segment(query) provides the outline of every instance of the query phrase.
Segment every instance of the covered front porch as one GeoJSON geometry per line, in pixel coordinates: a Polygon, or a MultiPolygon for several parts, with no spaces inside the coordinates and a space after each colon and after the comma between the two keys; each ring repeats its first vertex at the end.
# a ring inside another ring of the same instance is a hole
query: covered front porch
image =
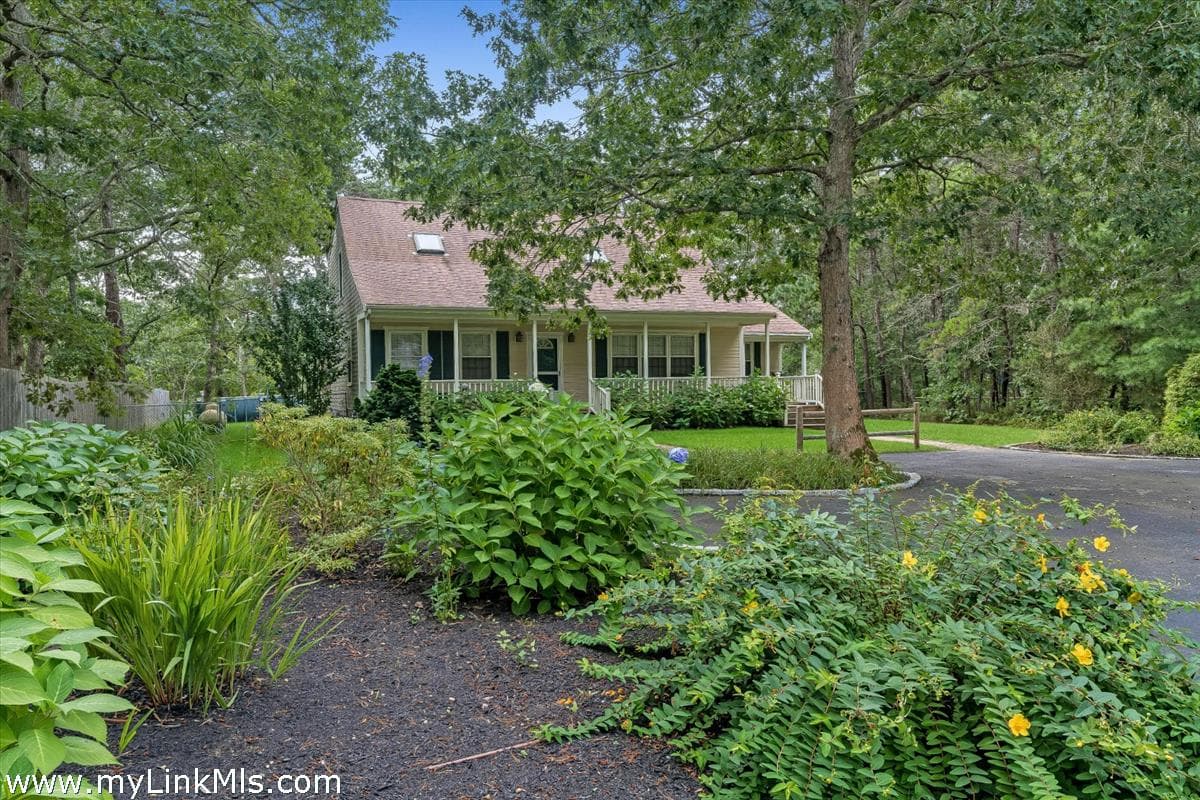
{"type": "Polygon", "coordinates": [[[716,314],[610,314],[607,331],[598,336],[589,325],[567,331],[544,319],[520,323],[466,311],[442,316],[372,307],[358,319],[353,339],[355,395],[365,398],[379,370],[392,363],[415,369],[423,355],[433,356],[428,386],[441,395],[527,388],[535,381],[587,403],[596,411],[610,410],[608,386],[614,381],[635,382],[647,393],[669,393],[693,386],[737,386],[753,374],[769,375],[783,385],[788,397],[797,402],[822,403],[820,375],[781,375],[783,345],[800,346],[802,372],[806,372],[808,334],[772,335],[769,318],[758,315],[716,314]]]}

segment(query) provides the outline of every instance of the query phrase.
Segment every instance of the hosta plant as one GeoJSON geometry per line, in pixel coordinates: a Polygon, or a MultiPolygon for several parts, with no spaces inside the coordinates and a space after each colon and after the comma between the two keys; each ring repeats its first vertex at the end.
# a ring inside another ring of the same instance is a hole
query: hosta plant
{"type": "MultiPolygon", "coordinates": [[[[628,695],[579,728],[542,730],[552,740],[619,728],[642,736],[668,736],[716,797],[944,800],[975,798],[1160,798],[1200,798],[1200,668],[1194,644],[1163,625],[1166,612],[1177,605],[1164,598],[1163,587],[1105,565],[1104,557],[1120,556],[1123,522],[1108,514],[1112,528],[1063,544],[1045,535],[1046,518],[1006,497],[987,502],[967,493],[906,515],[868,498],[852,501],[848,520],[759,501],[727,519],[728,544],[718,552],[689,554],[654,576],[628,582],[578,614],[600,618],[595,632],[568,634],[567,641],[621,652],[628,657],[615,665],[583,661],[586,674],[625,683],[628,695]]],[[[1064,500],[1066,515],[1085,522],[1100,512],[1064,500]]]]}
{"type": "Polygon", "coordinates": [[[103,426],[63,422],[35,422],[25,427],[0,432],[0,495],[26,500],[52,512],[59,520],[104,502],[119,505],[140,493],[153,489],[162,472],[160,465],[148,457],[128,439],[125,432],[112,430],[103,426]]]}
{"type": "MultiPolygon", "coordinates": [[[[669,557],[688,536],[676,514],[684,509],[675,491],[684,475],[683,467],[668,460],[649,435],[648,426],[588,413],[583,406],[566,399],[525,404],[518,414],[515,404],[484,401],[478,413],[443,423],[430,473],[414,502],[403,505],[400,517],[418,544],[441,555],[444,579],[472,596],[490,590],[506,594],[518,614],[534,609],[541,613],[568,606],[643,569],[656,555],[669,557]]],[[[410,547],[410,540],[398,536],[391,544],[393,551],[410,547]]],[[[440,598],[454,595],[441,584],[440,598]]]]}
{"type": "Polygon", "coordinates": [[[102,642],[111,635],[96,624],[79,597],[101,597],[101,587],[92,581],[74,577],[71,570],[82,562],[81,556],[64,542],[64,530],[45,509],[15,499],[0,499],[0,776],[19,777],[51,773],[64,764],[87,766],[116,763],[106,746],[107,730],[103,715],[131,711],[131,704],[111,692],[123,684],[128,665],[107,656],[102,642]]]}

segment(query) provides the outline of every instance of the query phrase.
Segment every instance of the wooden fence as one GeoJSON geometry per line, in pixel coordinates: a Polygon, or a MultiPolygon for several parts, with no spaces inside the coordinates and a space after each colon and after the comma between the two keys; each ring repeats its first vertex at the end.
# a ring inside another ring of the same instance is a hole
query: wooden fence
{"type": "Polygon", "coordinates": [[[34,420],[60,420],[93,424],[98,423],[114,429],[137,430],[157,424],[171,415],[177,406],[170,402],[169,392],[164,389],[152,389],[145,398],[136,399],[118,391],[117,413],[113,415],[100,414],[94,401],[75,401],[76,390],[83,384],[56,381],[59,400],[71,399],[71,409],[65,413],[60,413],[53,407],[32,403],[27,399],[29,387],[24,383],[19,372],[11,369],[0,369],[0,431],[18,427],[34,420]]]}
{"type": "MultiPolygon", "coordinates": [[[[863,418],[912,415],[912,428],[908,430],[891,430],[866,433],[868,438],[887,437],[912,436],[914,449],[920,449],[920,422],[919,403],[915,402],[912,406],[906,408],[862,409],[863,418]]],[[[826,438],[824,412],[820,411],[819,422],[822,433],[818,435],[805,435],[806,421],[806,413],[803,405],[796,405],[795,413],[796,448],[802,451],[806,440],[822,440],[826,438]]],[[[813,424],[813,428],[819,427],[813,424]]]]}

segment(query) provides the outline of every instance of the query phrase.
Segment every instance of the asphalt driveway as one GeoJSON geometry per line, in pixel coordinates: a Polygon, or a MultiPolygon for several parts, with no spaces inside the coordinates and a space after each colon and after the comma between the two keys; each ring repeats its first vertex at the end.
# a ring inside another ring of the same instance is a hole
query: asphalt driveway
{"type": "MultiPolygon", "coordinates": [[[[1117,541],[1104,559],[1109,565],[1126,568],[1138,577],[1160,579],[1169,585],[1175,598],[1200,601],[1200,460],[1174,459],[1127,459],[988,448],[974,448],[951,451],[888,454],[883,457],[897,467],[922,474],[919,486],[892,495],[899,501],[921,501],[943,488],[963,489],[978,482],[978,492],[985,497],[1001,489],[1022,502],[1071,495],[1086,504],[1103,503],[1116,506],[1128,524],[1137,526],[1137,534],[1117,541]]],[[[1200,642],[1200,612],[1175,612],[1169,622],[1200,642]]],[[[835,513],[845,507],[845,500],[813,498],[802,502],[807,507],[819,506],[835,513]]],[[[1077,526],[1054,532],[1065,539],[1080,534],[1077,526]]],[[[715,533],[715,519],[700,519],[704,527],[715,533]]],[[[698,505],[713,505],[713,498],[690,498],[698,505]]]]}

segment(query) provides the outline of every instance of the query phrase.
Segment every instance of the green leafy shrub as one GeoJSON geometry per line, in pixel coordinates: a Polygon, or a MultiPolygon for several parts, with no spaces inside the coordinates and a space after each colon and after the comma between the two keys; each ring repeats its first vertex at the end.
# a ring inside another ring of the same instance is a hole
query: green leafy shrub
{"type": "Polygon", "coordinates": [[[882,462],[860,466],[824,453],[815,454],[776,448],[732,449],[718,448],[692,448],[688,450],[687,477],[682,484],[684,488],[813,490],[818,489],[844,489],[854,486],[878,486],[899,481],[902,476],[882,462]]]}
{"type": "Polygon", "coordinates": [[[194,414],[185,411],[173,415],[160,424],[134,436],[134,440],[145,445],[147,449],[165,465],[177,470],[196,471],[212,464],[216,446],[216,438],[211,428],[201,424],[194,414]]]}
{"type": "Polygon", "coordinates": [[[415,433],[421,431],[421,401],[422,383],[414,369],[402,369],[398,364],[389,364],[378,373],[370,393],[359,407],[359,417],[370,423],[379,423],[390,420],[404,420],[409,431],[415,433]]]}
{"type": "Polygon", "coordinates": [[[97,625],[78,597],[101,594],[102,588],[92,581],[72,576],[71,570],[82,561],[78,552],[64,543],[64,529],[52,513],[34,505],[13,499],[0,499],[0,652],[0,776],[48,775],[65,763],[87,766],[117,763],[107,748],[107,728],[103,715],[133,710],[129,703],[110,692],[123,684],[128,665],[106,656],[102,641],[112,634],[97,625]]]}
{"type": "Polygon", "coordinates": [[[1041,444],[1056,449],[1096,452],[1110,452],[1125,445],[1143,443],[1159,426],[1153,416],[1145,412],[1131,412],[1124,414],[1110,408],[1103,407],[1095,409],[1076,411],[1069,414],[1054,428],[1046,432],[1040,440],[1041,444]]]}
{"type": "Polygon", "coordinates": [[[296,514],[301,525],[314,535],[324,536],[355,528],[373,520],[383,522],[385,509],[390,509],[394,493],[410,490],[413,484],[414,447],[408,440],[406,424],[400,419],[371,424],[364,420],[325,416],[307,417],[304,410],[265,403],[255,429],[260,442],[283,453],[286,457],[284,465],[266,471],[263,476],[273,499],[283,512],[296,514]]]}
{"type": "Polygon", "coordinates": [[[481,409],[485,403],[499,404],[504,403],[512,405],[519,410],[540,400],[540,396],[523,389],[497,389],[485,392],[460,392],[455,394],[431,395],[428,400],[431,423],[436,424],[472,414],[481,409]]]}
{"type": "Polygon", "coordinates": [[[1168,372],[1166,389],[1164,397],[1163,431],[1170,433],[1189,433],[1200,437],[1200,353],[1193,353],[1185,361],[1168,372]]]}
{"type": "MultiPolygon", "coordinates": [[[[506,592],[517,614],[535,608],[541,613],[571,604],[642,569],[656,555],[668,555],[688,537],[671,510],[684,511],[675,490],[684,476],[681,469],[666,458],[650,437],[648,429],[632,422],[586,413],[586,408],[565,398],[533,404],[519,414],[512,404],[484,402],[478,413],[442,424],[439,451],[432,456],[433,480],[422,486],[414,502],[402,507],[400,519],[413,532],[418,546],[441,554],[445,573],[438,590],[451,599],[456,586],[472,595],[491,590],[506,592]]],[[[399,537],[392,542],[393,553],[411,545],[399,537]]]]}
{"type": "Polygon", "coordinates": [[[163,469],[129,441],[126,432],[111,430],[103,426],[61,422],[33,422],[29,426],[0,432],[0,495],[25,500],[52,511],[59,520],[104,502],[123,504],[139,494],[153,489],[163,469]]]}
{"type": "MultiPolygon", "coordinates": [[[[1061,545],[1043,534],[1041,518],[1007,498],[984,503],[968,493],[909,515],[866,498],[852,501],[849,521],[761,501],[727,519],[728,545],[716,553],[691,553],[651,577],[630,581],[578,614],[601,619],[596,634],[568,633],[565,640],[625,654],[620,664],[581,662],[586,674],[627,684],[628,696],[578,728],[544,728],[540,735],[556,739],[615,729],[669,738],[717,798],[1043,798],[1090,797],[1184,798],[1200,796],[1200,665],[1187,650],[1197,646],[1163,625],[1166,612],[1178,605],[1164,598],[1165,588],[1100,564],[1095,551],[1110,547],[1106,537],[1061,545]]],[[[1116,530],[1129,531],[1114,515],[1064,500],[1063,509],[1081,522],[1105,514],[1116,530]]]]}
{"type": "Polygon", "coordinates": [[[787,396],[782,386],[772,378],[756,374],[734,388],[717,384],[706,387],[704,377],[698,374],[687,381],[677,381],[669,392],[659,386],[649,385],[634,376],[619,376],[599,382],[611,391],[612,406],[631,417],[643,420],[654,428],[722,428],[742,426],[777,426],[782,422],[787,396]]]}
{"type": "Polygon", "coordinates": [[[1161,432],[1150,437],[1147,446],[1151,453],[1158,455],[1173,456],[1200,457],[1200,437],[1186,434],[1167,432],[1161,432]]]}
{"type": "Polygon", "coordinates": [[[91,610],[98,623],[114,632],[113,647],[128,661],[153,703],[161,705],[184,703],[193,707],[207,707],[213,701],[226,706],[234,700],[238,680],[249,667],[260,665],[276,678],[328,630],[329,619],[310,625],[301,622],[289,639],[280,630],[288,609],[294,605],[302,563],[290,555],[287,534],[261,509],[250,511],[236,498],[217,496],[193,500],[181,493],[164,513],[112,512],[94,516],[77,542],[83,558],[82,574],[99,585],[108,597],[91,610]]]}

